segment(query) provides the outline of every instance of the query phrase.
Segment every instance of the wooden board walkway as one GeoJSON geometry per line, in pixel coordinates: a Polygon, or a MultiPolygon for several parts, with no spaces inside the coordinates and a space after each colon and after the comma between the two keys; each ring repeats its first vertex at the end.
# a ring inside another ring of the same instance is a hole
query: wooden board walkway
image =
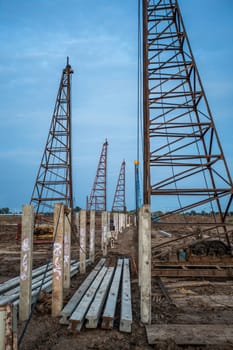
{"type": "Polygon", "coordinates": [[[204,324],[200,325],[174,324],[158,324],[154,325],[150,325],[146,326],[147,337],[149,345],[159,345],[171,343],[178,345],[193,345],[197,346],[206,345],[218,346],[231,345],[233,346],[233,338],[232,325],[220,324],[204,324]]]}

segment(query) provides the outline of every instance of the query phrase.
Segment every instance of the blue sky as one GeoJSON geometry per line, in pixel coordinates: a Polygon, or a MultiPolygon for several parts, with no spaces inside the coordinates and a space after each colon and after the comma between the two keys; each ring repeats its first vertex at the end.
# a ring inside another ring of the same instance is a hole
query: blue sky
{"type": "MultiPolygon", "coordinates": [[[[0,152],[1,169],[0,180],[0,207],[9,207],[12,211],[20,210],[22,205],[29,202],[47,137],[62,70],[66,63],[66,57],[70,56],[70,62],[74,71],[72,89],[73,143],[73,178],[75,205],[85,206],[86,196],[90,194],[102,145],[107,136],[109,143],[108,184],[108,206],[110,210],[122,159],[126,159],[127,207],[131,210],[134,206],[134,167],[133,162],[136,157],[137,71],[137,0],[131,0],[72,0],[68,1],[60,0],[0,0],[0,37],[1,45],[0,68],[1,123],[0,132],[1,147],[0,152]]],[[[232,22],[233,8],[233,0],[180,0],[179,2],[192,48],[201,76],[231,173],[233,174],[233,144],[232,140],[233,120],[233,43],[233,26],[232,22]]]]}

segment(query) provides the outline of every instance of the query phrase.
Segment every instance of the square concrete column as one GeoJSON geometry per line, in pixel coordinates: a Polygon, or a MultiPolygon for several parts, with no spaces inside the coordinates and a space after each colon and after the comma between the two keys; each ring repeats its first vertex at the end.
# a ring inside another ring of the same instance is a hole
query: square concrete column
{"type": "Polygon", "coordinates": [[[76,229],[76,238],[79,239],[80,227],[80,212],[76,213],[75,212],[75,216],[74,221],[76,229]]]}
{"type": "Polygon", "coordinates": [[[110,231],[110,227],[111,213],[109,212],[107,212],[107,231],[110,231]]]}
{"type": "Polygon", "coordinates": [[[65,227],[64,234],[64,288],[70,288],[70,274],[71,254],[71,211],[69,210],[70,212],[65,214],[64,219],[65,220],[64,227],[65,227]]]}
{"type": "Polygon", "coordinates": [[[140,287],[141,285],[141,280],[142,262],[142,244],[141,246],[142,240],[142,222],[143,208],[141,207],[138,211],[138,245],[138,283],[140,287]]]}
{"type": "Polygon", "coordinates": [[[107,256],[107,213],[108,212],[104,211],[102,213],[102,230],[101,245],[103,253],[103,256],[107,256]]]}
{"type": "Polygon", "coordinates": [[[130,227],[131,225],[131,215],[130,214],[126,214],[127,216],[127,226],[130,227]]]}
{"type": "Polygon", "coordinates": [[[122,213],[119,213],[119,233],[121,233],[123,229],[123,222],[122,213]]]}
{"type": "Polygon", "coordinates": [[[119,213],[114,212],[113,216],[114,224],[114,232],[115,230],[114,235],[114,237],[117,241],[119,230],[119,213]]]}
{"type": "Polygon", "coordinates": [[[31,309],[31,301],[32,279],[32,266],[33,244],[34,220],[34,207],[31,205],[24,205],[22,211],[22,221],[21,244],[21,253],[20,276],[20,287],[19,310],[19,320],[24,321],[28,319],[31,309]]]}
{"type": "Polygon", "coordinates": [[[123,227],[125,230],[127,223],[127,214],[125,213],[123,213],[123,227]]]}
{"type": "Polygon", "coordinates": [[[81,210],[80,213],[80,273],[83,274],[86,272],[86,210],[81,210]]]}
{"type": "Polygon", "coordinates": [[[91,210],[90,213],[90,249],[89,253],[91,262],[94,263],[95,259],[95,210],[91,210]]]}
{"type": "Polygon", "coordinates": [[[52,317],[56,317],[59,316],[63,306],[63,291],[64,269],[64,244],[63,246],[64,238],[64,205],[60,203],[59,204],[55,204],[54,209],[54,232],[53,255],[53,277],[52,300],[52,317]]]}
{"type": "Polygon", "coordinates": [[[140,252],[140,256],[139,261],[141,269],[140,285],[141,289],[140,290],[140,308],[141,322],[149,324],[151,323],[151,216],[150,205],[144,205],[140,213],[141,219],[140,217],[141,231],[140,237],[139,248],[141,246],[140,252]]]}

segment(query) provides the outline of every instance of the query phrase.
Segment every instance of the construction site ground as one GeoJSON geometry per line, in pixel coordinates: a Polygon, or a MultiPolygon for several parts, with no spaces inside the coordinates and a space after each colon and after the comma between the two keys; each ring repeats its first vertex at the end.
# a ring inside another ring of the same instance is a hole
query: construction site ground
{"type": "MultiPolygon", "coordinates": [[[[100,349],[104,350],[131,349],[139,350],[144,349],[214,349],[233,349],[233,343],[227,343],[223,336],[221,341],[222,328],[232,326],[233,320],[233,283],[232,278],[176,278],[160,277],[168,293],[167,299],[161,291],[156,278],[152,278],[152,324],[162,325],[166,324],[175,325],[205,325],[206,331],[203,337],[205,344],[178,345],[167,336],[166,340],[149,345],[145,326],[140,321],[140,296],[138,284],[137,263],[137,235],[135,227],[131,226],[125,229],[123,233],[119,234],[118,239],[113,248],[108,248],[107,265],[114,265],[118,256],[131,257],[131,283],[133,316],[132,333],[128,334],[119,331],[120,310],[118,306],[113,330],[104,330],[99,328],[91,330],[83,327],[80,333],[71,333],[66,326],[59,323],[59,318],[51,318],[51,296],[48,292],[41,294],[19,348],[23,350],[49,349],[53,350],[64,349],[100,349]],[[216,332],[219,336],[218,342],[211,341],[211,332],[208,332],[208,325],[216,326],[216,332]]],[[[15,239],[17,225],[21,220],[20,216],[0,217],[0,283],[19,275],[20,263],[20,243],[15,239]]],[[[52,259],[51,246],[44,244],[34,244],[33,267],[37,267],[52,259]]],[[[94,266],[88,266],[85,275],[76,274],[72,279],[70,289],[64,292],[64,305],[66,304],[88,274],[94,266]]],[[[180,241],[171,246],[160,249],[162,257],[169,260],[181,245],[180,241]]],[[[160,234],[158,229],[155,225],[152,230],[152,246],[165,241],[167,238],[160,234]]],[[[79,259],[79,247],[78,240],[73,239],[72,248],[72,258],[79,259]]],[[[96,254],[96,264],[102,256],[100,246],[100,231],[97,231],[96,254]]],[[[161,256],[157,251],[152,249],[155,254],[152,258],[152,262],[161,262],[161,256]],[[160,260],[156,259],[156,254],[160,256],[160,260]]],[[[25,324],[20,324],[18,330],[18,337],[22,334],[25,324]]],[[[174,238],[176,234],[174,227],[167,227],[167,230],[173,231],[174,238]]],[[[181,227],[177,235],[181,234],[181,227]]]]}

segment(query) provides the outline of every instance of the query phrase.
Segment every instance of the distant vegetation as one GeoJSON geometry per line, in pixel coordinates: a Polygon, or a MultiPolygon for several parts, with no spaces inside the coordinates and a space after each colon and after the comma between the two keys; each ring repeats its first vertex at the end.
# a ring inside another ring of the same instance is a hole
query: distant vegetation
{"type": "MultiPolygon", "coordinates": [[[[18,212],[14,212],[14,213],[8,208],[3,207],[5,208],[0,208],[0,215],[16,214],[19,214],[23,213],[21,211],[17,213],[18,212]]],[[[81,208],[77,206],[74,208],[74,212],[78,212],[82,209],[81,208]]],[[[50,213],[43,213],[46,214],[52,214],[50,213]]]]}
{"type": "Polygon", "coordinates": [[[11,214],[11,212],[9,208],[0,208],[0,214],[11,214]]]}
{"type": "MultiPolygon", "coordinates": [[[[213,214],[212,212],[207,212],[203,210],[199,212],[194,210],[189,211],[179,215],[190,215],[194,216],[196,215],[209,216],[213,214]]],[[[12,213],[12,212],[9,208],[5,207],[4,208],[0,208],[0,215],[15,214],[17,214],[16,212],[12,213]]],[[[164,214],[166,213],[161,211],[160,211],[156,211],[151,213],[153,218],[158,218],[164,214]]],[[[77,205],[74,209],[74,212],[79,212],[82,208],[78,206],[77,205]]],[[[228,216],[233,216],[233,211],[228,212],[228,216]]],[[[131,210],[130,212],[135,214],[135,210],[131,210]]],[[[216,211],[215,214],[217,215],[220,213],[216,211]]],[[[21,214],[21,212],[17,213],[20,214],[21,214]]]]}

